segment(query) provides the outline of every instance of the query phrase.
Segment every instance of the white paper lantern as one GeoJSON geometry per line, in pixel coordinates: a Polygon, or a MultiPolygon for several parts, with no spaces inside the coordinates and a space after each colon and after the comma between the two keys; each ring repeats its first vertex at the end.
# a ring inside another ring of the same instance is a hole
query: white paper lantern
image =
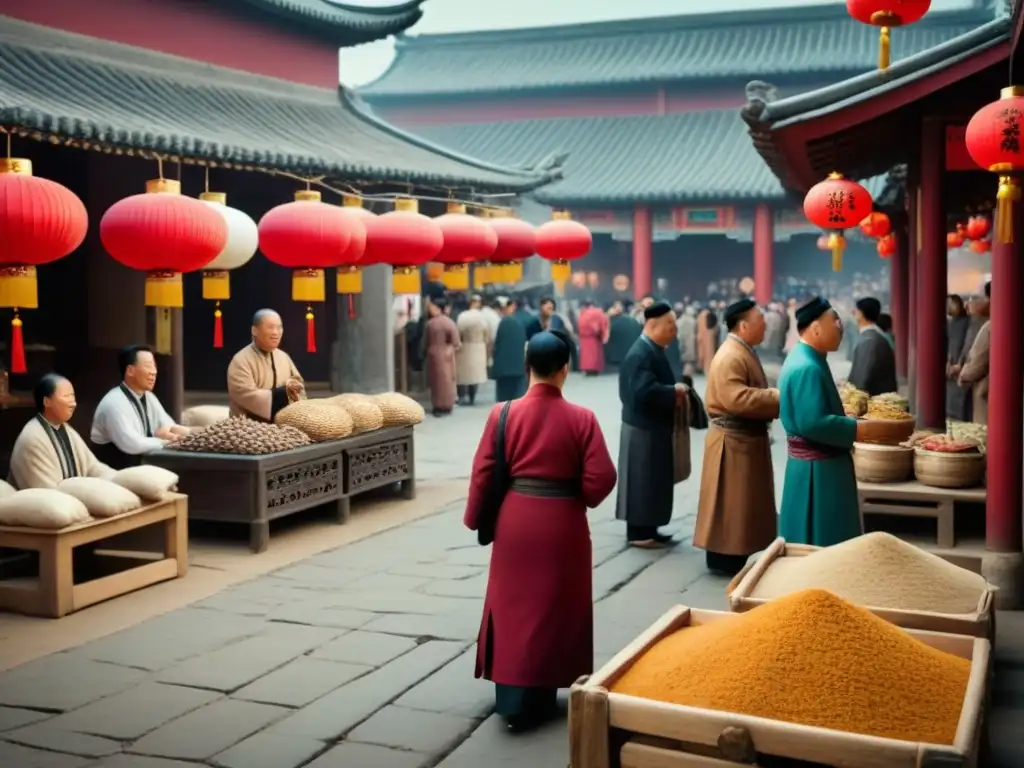
{"type": "Polygon", "coordinates": [[[215,259],[203,268],[203,298],[210,300],[226,300],[230,298],[230,281],[228,272],[244,265],[252,259],[258,247],[258,230],[256,222],[244,212],[226,205],[226,194],[217,192],[205,192],[199,197],[202,201],[219,212],[224,218],[228,228],[228,237],[225,247],[215,259]]]}

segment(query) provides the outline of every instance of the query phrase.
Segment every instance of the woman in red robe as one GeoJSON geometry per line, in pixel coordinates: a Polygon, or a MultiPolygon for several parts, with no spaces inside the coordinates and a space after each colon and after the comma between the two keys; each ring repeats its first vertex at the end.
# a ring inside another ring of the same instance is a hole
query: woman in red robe
{"type": "MultiPolygon", "coordinates": [[[[514,731],[537,726],[556,712],[556,689],[570,687],[578,677],[593,672],[592,553],[587,509],[597,507],[615,487],[616,471],[594,413],[564,399],[561,392],[568,373],[571,342],[563,331],[546,331],[536,334],[526,347],[531,384],[526,396],[511,403],[506,422],[505,455],[510,483],[497,517],[488,584],[478,642],[476,675],[496,683],[496,710],[514,731]]],[[[469,529],[476,530],[488,498],[495,460],[495,444],[502,403],[491,411],[475,456],[464,522],[469,529]]]]}
{"type": "Polygon", "coordinates": [[[587,376],[596,376],[604,370],[604,346],[608,340],[610,331],[609,320],[603,311],[591,302],[583,302],[583,307],[579,315],[580,358],[579,367],[587,376]]]}

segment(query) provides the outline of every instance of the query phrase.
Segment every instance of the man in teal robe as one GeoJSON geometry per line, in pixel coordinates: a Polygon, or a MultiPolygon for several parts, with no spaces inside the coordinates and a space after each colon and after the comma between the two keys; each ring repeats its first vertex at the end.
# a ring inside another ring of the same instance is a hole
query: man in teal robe
{"type": "Polygon", "coordinates": [[[801,340],[787,356],[780,372],[780,418],[787,434],[788,452],[779,525],[779,534],[789,542],[820,546],[830,546],[861,535],[862,527],[851,450],[860,430],[857,419],[846,416],[826,358],[827,353],[838,350],[842,340],[842,324],[838,315],[826,300],[816,297],[796,311],[797,328],[801,340]]]}

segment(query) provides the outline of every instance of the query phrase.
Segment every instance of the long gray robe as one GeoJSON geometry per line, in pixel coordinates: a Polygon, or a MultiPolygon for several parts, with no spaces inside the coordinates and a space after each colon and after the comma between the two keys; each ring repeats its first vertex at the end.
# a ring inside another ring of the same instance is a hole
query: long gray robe
{"type": "Polygon", "coordinates": [[[861,332],[853,354],[853,360],[848,380],[854,386],[872,396],[898,391],[894,350],[882,332],[877,327],[867,327],[861,332]]]}
{"type": "MultiPolygon", "coordinates": [[[[975,324],[971,334],[972,327],[971,318],[967,316],[957,316],[949,319],[947,329],[947,365],[960,365],[971,348],[967,343],[969,335],[972,344],[982,323],[975,324]]],[[[956,375],[946,380],[946,412],[947,418],[964,421],[971,421],[970,399],[968,390],[959,386],[956,375]]]]}

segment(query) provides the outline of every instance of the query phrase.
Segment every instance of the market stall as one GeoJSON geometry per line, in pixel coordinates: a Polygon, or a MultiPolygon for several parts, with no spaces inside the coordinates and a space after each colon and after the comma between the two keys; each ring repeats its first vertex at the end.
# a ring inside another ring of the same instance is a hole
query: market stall
{"type": "Polygon", "coordinates": [[[273,425],[242,418],[228,418],[197,430],[172,447],[145,456],[144,461],[176,472],[181,490],[189,495],[189,517],[194,520],[247,525],[251,550],[257,553],[268,549],[270,521],[316,507],[333,504],[338,523],[348,521],[352,497],[377,488],[398,485],[402,498],[413,499],[415,492],[414,425],[423,420],[423,408],[405,395],[390,393],[374,396],[351,394],[295,402],[279,412],[273,425]]]}

